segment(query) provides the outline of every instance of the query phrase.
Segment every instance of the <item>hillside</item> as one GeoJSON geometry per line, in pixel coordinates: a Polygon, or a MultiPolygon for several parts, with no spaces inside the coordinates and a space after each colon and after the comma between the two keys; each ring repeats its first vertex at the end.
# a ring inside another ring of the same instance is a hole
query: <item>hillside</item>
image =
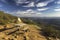
{"type": "MultiPolygon", "coordinates": [[[[38,30],[39,30],[38,26],[36,25],[31,25],[31,23],[34,23],[29,21],[31,20],[27,20],[28,23],[27,24],[22,22],[20,23],[15,23],[17,22],[18,22],[17,17],[13,16],[9,14],[3,13],[5,12],[0,11],[0,40],[45,40],[46,38],[44,36],[40,35],[38,30]],[[30,24],[28,24],[29,22],[30,24]],[[15,24],[12,24],[13,23],[15,24]],[[15,22],[15,21],[16,21],[16,22],[15,22]]],[[[26,20],[24,21],[24,19],[21,19],[25,22],[26,22],[26,20]]]]}
{"type": "Polygon", "coordinates": [[[22,23],[21,25],[20,23],[18,27],[16,24],[13,24],[15,25],[10,28],[3,29],[5,28],[1,29],[0,30],[0,40],[46,40],[46,38],[40,34],[39,35],[40,31],[37,31],[40,29],[35,25],[30,25],[22,23]]]}
{"type": "Polygon", "coordinates": [[[16,16],[13,16],[9,14],[5,13],[2,11],[0,11],[0,25],[4,25],[5,24],[14,22],[17,18],[16,16]]]}
{"type": "Polygon", "coordinates": [[[9,14],[7,14],[3,12],[2,11],[0,12],[0,40],[60,40],[59,38],[60,38],[60,33],[59,33],[59,30],[57,30],[50,25],[48,25],[45,27],[45,26],[43,26],[41,24],[38,25],[36,22],[32,21],[31,19],[21,18],[21,19],[17,20],[17,17],[16,16],[13,16],[9,14]],[[19,20],[21,20],[19,21],[19,20]],[[22,21],[20,22],[20,21],[22,21]]]}

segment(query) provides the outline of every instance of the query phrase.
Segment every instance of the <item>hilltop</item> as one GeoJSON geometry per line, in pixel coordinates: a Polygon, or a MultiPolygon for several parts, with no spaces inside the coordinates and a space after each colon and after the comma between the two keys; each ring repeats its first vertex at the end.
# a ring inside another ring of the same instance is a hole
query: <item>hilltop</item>
{"type": "Polygon", "coordinates": [[[15,16],[12,16],[12,15],[5,13],[4,12],[0,11],[0,40],[40,40],[40,39],[43,40],[44,39],[45,40],[45,37],[39,34],[39,31],[38,31],[39,29],[37,25],[33,25],[31,24],[32,22],[30,22],[30,20],[27,20],[27,21],[25,19],[22,19],[24,21],[24,23],[22,22],[21,23],[18,23],[19,21],[17,20],[18,17],[15,16]],[[13,25],[12,23],[14,23],[13,25]],[[28,24],[29,22],[30,24],[28,24]],[[16,23],[17,22],[17,23],[16,23]],[[27,22],[28,22],[28,23],[27,22]],[[27,23],[27,24],[26,23],[27,23]],[[40,38],[41,37],[41,38],[40,38]]]}
{"type": "Polygon", "coordinates": [[[1,11],[0,12],[0,40],[58,40],[59,39],[60,40],[59,38],[60,38],[59,30],[54,29],[51,25],[47,25],[46,27],[41,25],[42,24],[38,24],[30,19],[26,18],[19,18],[15,16],[13,16],[9,14],[5,13],[1,11]],[[20,21],[21,21],[21,22],[20,23],[20,21]]]}
{"type": "Polygon", "coordinates": [[[0,25],[2,25],[15,22],[15,20],[18,18],[15,16],[13,16],[7,13],[5,13],[2,11],[0,11],[0,25]]]}
{"type": "MultiPolygon", "coordinates": [[[[1,11],[0,13],[0,40],[46,40],[46,38],[42,35],[39,34],[40,32],[39,30],[41,29],[36,25],[33,24],[33,22],[29,20],[26,20],[22,18],[21,20],[24,22],[18,23],[19,21],[17,20],[18,17],[15,16],[13,16],[9,14],[7,14],[1,11]],[[14,23],[13,25],[12,23],[14,23]],[[17,21],[15,22],[15,21],[17,21]],[[17,22],[17,23],[16,23],[17,22]]],[[[20,20],[20,19],[19,20],[20,20]]]]}

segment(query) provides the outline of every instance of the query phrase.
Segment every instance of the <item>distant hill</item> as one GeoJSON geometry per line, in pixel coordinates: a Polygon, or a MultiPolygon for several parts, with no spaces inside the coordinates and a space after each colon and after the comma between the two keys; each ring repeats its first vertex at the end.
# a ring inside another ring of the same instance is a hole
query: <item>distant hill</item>
{"type": "Polygon", "coordinates": [[[9,23],[16,22],[14,21],[18,18],[15,16],[13,16],[7,13],[5,13],[2,11],[0,11],[0,25],[4,25],[4,24],[9,23]]]}

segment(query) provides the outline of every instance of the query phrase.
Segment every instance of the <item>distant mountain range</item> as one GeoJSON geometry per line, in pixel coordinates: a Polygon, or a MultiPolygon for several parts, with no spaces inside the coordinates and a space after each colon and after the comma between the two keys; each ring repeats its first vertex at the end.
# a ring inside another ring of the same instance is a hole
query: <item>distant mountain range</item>
{"type": "Polygon", "coordinates": [[[31,21],[38,23],[36,24],[45,25],[43,26],[51,25],[59,29],[60,31],[60,18],[59,17],[53,18],[45,18],[41,17],[43,18],[35,17],[27,17],[24,19],[28,20],[26,19],[33,20],[31,21]]]}

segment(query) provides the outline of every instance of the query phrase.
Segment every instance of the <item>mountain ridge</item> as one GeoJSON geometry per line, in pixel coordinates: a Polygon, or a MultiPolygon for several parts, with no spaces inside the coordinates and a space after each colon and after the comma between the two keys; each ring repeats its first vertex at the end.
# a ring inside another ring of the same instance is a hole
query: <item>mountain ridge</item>
{"type": "MultiPolygon", "coordinates": [[[[59,37],[59,36],[57,36],[58,32],[56,32],[56,30],[49,25],[48,25],[48,27],[46,27],[45,26],[42,28],[41,24],[39,26],[34,21],[30,20],[31,19],[21,18],[21,19],[19,18],[19,20],[18,20],[18,17],[15,16],[13,16],[9,14],[7,14],[3,12],[0,12],[0,15],[1,17],[0,18],[1,23],[0,23],[0,38],[1,40],[58,40],[58,38],[57,37],[59,37]],[[22,22],[19,22],[20,19],[22,22]],[[51,34],[53,34],[52,36],[51,34]],[[57,33],[57,34],[54,33],[57,33]],[[52,31],[52,30],[54,30],[52,31]],[[52,33],[50,34],[50,33],[52,33]],[[3,25],[2,25],[3,24],[3,25]],[[45,35],[44,34],[45,34],[45,35]],[[56,36],[55,35],[56,35],[56,36]],[[57,36],[57,37],[56,36],[57,36]]],[[[60,40],[60,39],[59,40],[60,40]]]]}

